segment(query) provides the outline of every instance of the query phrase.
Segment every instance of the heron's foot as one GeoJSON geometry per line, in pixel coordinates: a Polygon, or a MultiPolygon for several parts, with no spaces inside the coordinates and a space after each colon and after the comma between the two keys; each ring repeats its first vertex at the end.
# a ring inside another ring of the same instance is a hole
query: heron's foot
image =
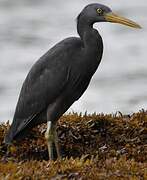
{"type": "Polygon", "coordinates": [[[51,160],[55,160],[57,158],[61,159],[59,158],[61,158],[60,153],[58,142],[58,139],[56,131],[55,125],[53,126],[51,121],[50,120],[47,124],[47,130],[45,134],[45,137],[47,141],[48,151],[50,161],[51,160]]]}

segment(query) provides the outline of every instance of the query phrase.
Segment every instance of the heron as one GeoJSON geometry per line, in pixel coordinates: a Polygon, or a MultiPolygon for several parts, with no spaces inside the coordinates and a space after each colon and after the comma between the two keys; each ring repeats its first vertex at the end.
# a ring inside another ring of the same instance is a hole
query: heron
{"type": "Polygon", "coordinates": [[[118,15],[115,13],[108,7],[104,5],[96,3],[93,3],[86,6],[77,17],[77,29],[78,37],[70,37],[63,40],[55,45],[49,50],[33,65],[26,78],[22,86],[16,107],[12,123],[8,132],[5,138],[5,143],[10,144],[17,140],[22,140],[32,128],[42,123],[47,123],[47,129],[45,133],[45,136],[47,143],[49,159],[61,158],[61,156],[56,129],[58,120],[69,108],[72,104],[80,98],[87,88],[102,59],[103,51],[103,40],[97,29],[93,27],[94,23],[103,22],[119,23],[134,28],[141,28],[141,26],[133,21],[118,15]],[[56,152],[56,158],[54,152],[56,152]]]}

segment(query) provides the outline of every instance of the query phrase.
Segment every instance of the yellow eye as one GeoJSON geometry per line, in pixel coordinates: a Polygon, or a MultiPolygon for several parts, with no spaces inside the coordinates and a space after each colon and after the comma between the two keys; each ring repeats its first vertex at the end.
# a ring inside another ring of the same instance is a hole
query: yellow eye
{"type": "Polygon", "coordinates": [[[103,13],[103,11],[100,7],[99,9],[98,7],[97,12],[99,15],[103,13]]]}

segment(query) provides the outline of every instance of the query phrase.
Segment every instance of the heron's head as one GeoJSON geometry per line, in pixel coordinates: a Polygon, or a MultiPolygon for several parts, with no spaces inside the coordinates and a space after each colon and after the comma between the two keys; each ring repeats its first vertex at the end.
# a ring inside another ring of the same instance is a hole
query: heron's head
{"type": "Polygon", "coordinates": [[[112,12],[112,10],[108,7],[104,5],[100,4],[90,4],[84,8],[80,15],[81,16],[83,16],[85,20],[86,21],[93,24],[93,23],[100,22],[106,22],[117,23],[121,24],[135,28],[141,28],[141,26],[134,22],[130,20],[120,16],[112,12]]]}

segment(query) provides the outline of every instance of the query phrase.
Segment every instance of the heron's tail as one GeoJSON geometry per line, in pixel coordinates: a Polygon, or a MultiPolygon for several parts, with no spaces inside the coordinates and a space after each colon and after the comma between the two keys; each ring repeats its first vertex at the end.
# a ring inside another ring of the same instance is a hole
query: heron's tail
{"type": "Polygon", "coordinates": [[[12,142],[15,138],[16,140],[16,137],[18,133],[18,128],[19,124],[15,122],[21,122],[17,119],[13,119],[13,121],[8,131],[5,136],[4,141],[5,144],[12,144],[12,142]]]}
{"type": "Polygon", "coordinates": [[[13,138],[13,134],[12,133],[11,126],[9,130],[7,133],[4,138],[4,143],[7,144],[12,144],[13,138]]]}
{"type": "Polygon", "coordinates": [[[13,124],[11,124],[9,129],[4,138],[4,143],[10,145],[8,144],[12,144],[12,140],[13,141],[15,137],[17,132],[17,128],[14,122],[11,123],[13,124]]]}

